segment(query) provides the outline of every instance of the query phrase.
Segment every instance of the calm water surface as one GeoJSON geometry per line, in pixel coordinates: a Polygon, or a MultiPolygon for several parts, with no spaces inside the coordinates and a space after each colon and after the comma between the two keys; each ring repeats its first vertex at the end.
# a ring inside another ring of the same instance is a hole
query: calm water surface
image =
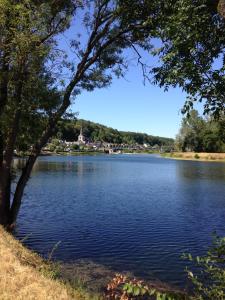
{"type": "Polygon", "coordinates": [[[185,275],[184,270],[186,263],[179,258],[183,252],[190,252],[195,255],[203,253],[211,242],[211,232],[216,231],[220,234],[225,234],[225,164],[190,161],[180,161],[165,159],[152,155],[101,155],[103,156],[49,157],[41,157],[36,165],[28,186],[19,218],[16,236],[21,239],[27,236],[25,244],[47,257],[57,242],[62,241],[54,254],[54,258],[67,262],[74,261],[78,259],[88,259],[119,271],[124,270],[132,271],[136,275],[146,278],[157,278],[175,284],[182,285],[185,275]]]}

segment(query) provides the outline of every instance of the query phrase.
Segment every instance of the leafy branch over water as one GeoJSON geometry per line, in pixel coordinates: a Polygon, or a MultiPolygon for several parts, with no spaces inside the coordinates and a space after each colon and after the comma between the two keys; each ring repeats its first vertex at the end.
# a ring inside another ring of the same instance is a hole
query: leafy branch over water
{"type": "Polygon", "coordinates": [[[205,256],[200,257],[198,256],[194,258],[191,254],[184,254],[183,258],[195,263],[200,274],[198,275],[187,269],[188,276],[194,286],[194,295],[189,299],[196,300],[225,300],[225,237],[222,238],[217,236],[214,239],[213,244],[205,256]]]}

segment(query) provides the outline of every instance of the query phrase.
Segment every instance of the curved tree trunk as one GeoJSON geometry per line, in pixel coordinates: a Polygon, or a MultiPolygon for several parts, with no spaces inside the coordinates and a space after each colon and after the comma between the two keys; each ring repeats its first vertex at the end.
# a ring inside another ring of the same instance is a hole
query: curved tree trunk
{"type": "MultiPolygon", "coordinates": [[[[55,122],[49,122],[49,125],[46,130],[43,134],[39,142],[35,145],[34,145],[32,154],[29,157],[24,168],[23,167],[22,173],[17,183],[11,207],[9,213],[8,226],[12,228],[15,226],[16,221],[20,208],[22,202],[22,198],[24,193],[24,190],[29,179],[34,165],[37,159],[40,154],[43,147],[45,146],[49,139],[55,132],[57,121],[56,119],[55,122]]],[[[57,118],[58,120],[61,116],[61,113],[57,118]]]]}
{"type": "Polygon", "coordinates": [[[22,173],[18,182],[16,188],[13,199],[12,205],[10,209],[8,223],[10,227],[14,226],[16,221],[21,204],[24,191],[26,185],[30,177],[31,172],[34,165],[38,156],[38,154],[34,155],[31,155],[27,161],[26,165],[25,166],[22,171],[22,173]]]}

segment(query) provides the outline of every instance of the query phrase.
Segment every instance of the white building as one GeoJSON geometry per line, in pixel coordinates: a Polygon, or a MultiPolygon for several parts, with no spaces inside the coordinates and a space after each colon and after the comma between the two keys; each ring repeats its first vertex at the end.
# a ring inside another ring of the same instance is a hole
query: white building
{"type": "Polygon", "coordinates": [[[78,142],[77,140],[78,144],[86,144],[86,140],[84,134],[83,136],[83,131],[82,126],[80,132],[80,133],[78,137],[78,142]]]}

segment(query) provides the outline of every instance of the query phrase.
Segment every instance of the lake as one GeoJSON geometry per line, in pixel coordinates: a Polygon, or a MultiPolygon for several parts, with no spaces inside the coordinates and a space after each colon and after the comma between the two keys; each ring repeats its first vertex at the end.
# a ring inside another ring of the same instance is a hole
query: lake
{"type": "MultiPolygon", "coordinates": [[[[190,252],[194,255],[203,254],[210,244],[213,231],[225,236],[225,163],[173,160],[162,158],[156,155],[100,155],[96,156],[57,156],[41,157],[36,164],[30,181],[26,190],[22,207],[19,216],[16,236],[20,239],[25,237],[24,244],[47,257],[56,243],[61,242],[54,253],[54,258],[66,262],[72,262],[78,259],[87,259],[118,271],[132,271],[135,275],[148,279],[156,278],[183,287],[186,276],[184,270],[187,263],[179,257],[185,252],[190,252]]],[[[15,164],[20,165],[20,161],[16,159],[15,164]]]]}

